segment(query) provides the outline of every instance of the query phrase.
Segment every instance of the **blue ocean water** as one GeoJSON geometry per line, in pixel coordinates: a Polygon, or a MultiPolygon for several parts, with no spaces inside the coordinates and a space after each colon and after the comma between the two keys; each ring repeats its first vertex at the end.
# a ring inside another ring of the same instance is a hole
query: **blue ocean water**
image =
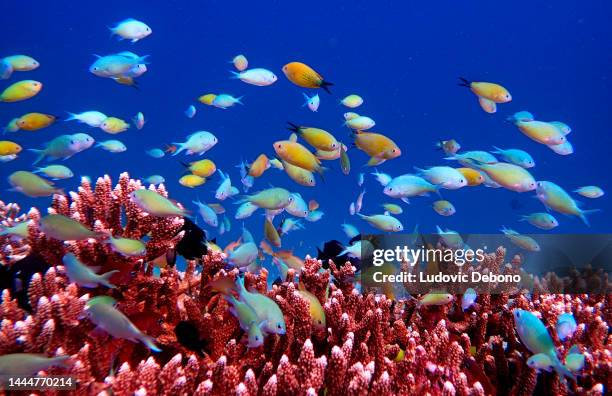
{"type": "MultiPolygon", "coordinates": [[[[177,183],[185,168],[178,162],[196,158],[184,156],[151,159],[144,150],[177,141],[198,130],[212,131],[221,142],[205,155],[230,174],[235,185],[241,185],[236,165],[243,159],[252,160],[261,153],[273,154],[272,142],[288,137],[286,121],[325,128],[345,143],[351,142],[347,128],[341,126],[346,109],[337,102],[347,94],[358,93],[366,102],[355,111],[376,119],[375,130],[395,139],[404,154],[377,169],[396,176],[420,167],[448,164],[434,146],[439,139],[456,138],[464,150],[491,149],[493,145],[525,149],[537,160],[532,172],[537,180],[552,180],[568,190],[593,183],[610,190],[611,112],[612,29],[608,24],[611,6],[605,1],[511,2],[378,2],[364,1],[255,2],[191,1],[97,3],[62,1],[9,2],[3,6],[1,56],[23,53],[34,56],[42,67],[29,73],[15,73],[9,81],[0,81],[2,89],[18,79],[35,79],[44,83],[43,91],[33,99],[17,103],[0,103],[1,125],[22,114],[37,111],[65,116],[67,111],[98,110],[127,120],[141,110],[148,122],[140,132],[134,128],[116,137],[75,122],[61,122],[37,132],[19,132],[5,136],[28,148],[38,148],[58,134],[85,132],[100,140],[119,138],[129,147],[126,153],[114,154],[93,148],[63,162],[78,175],[118,177],[125,170],[133,177],[163,174],[171,197],[194,209],[190,202],[197,198],[212,203],[219,178],[213,178],[202,187],[188,189],[177,183]],[[538,119],[564,121],[574,129],[568,137],[576,149],[574,155],[563,157],[526,137],[504,119],[518,110],[530,110],[538,119]],[[139,78],[139,91],[96,76],[87,71],[96,54],[104,55],[127,50],[150,55],[149,71],[139,78]],[[289,61],[304,61],[333,83],[332,96],[320,91],[321,106],[316,114],[303,107],[302,89],[287,81],[280,68],[289,61]],[[456,85],[457,77],[502,83],[513,95],[512,102],[499,105],[497,115],[484,114],[471,92],[456,85]],[[229,78],[233,55],[246,54],[250,67],[268,68],[280,77],[271,87],[255,87],[229,78]],[[147,22],[154,34],[135,44],[110,38],[107,27],[129,16],[147,22]],[[244,96],[244,105],[222,110],[197,104],[197,97],[208,92],[244,96]],[[191,120],[183,113],[193,103],[199,111],[191,120]]],[[[382,187],[368,174],[374,169],[363,167],[367,159],[364,153],[351,148],[352,174],[344,177],[337,161],[325,165],[331,168],[313,189],[299,186],[274,168],[256,181],[254,191],[276,185],[302,194],[305,199],[316,199],[325,213],[323,219],[285,237],[282,245],[305,255],[328,239],[346,240],[339,225],[347,220],[367,233],[376,231],[347,211],[361,190],[357,185],[358,172],[366,172],[364,214],[381,213],[381,203],[394,201],[382,194],[382,187]]],[[[492,233],[504,225],[525,233],[538,231],[519,219],[519,215],[544,209],[533,194],[478,187],[442,193],[458,210],[452,217],[441,217],[430,208],[435,197],[414,198],[399,217],[408,231],[417,223],[424,232],[433,232],[438,225],[462,232],[492,233]],[[509,203],[516,198],[524,208],[514,211],[509,203]]],[[[554,232],[571,233],[610,232],[612,205],[606,196],[596,200],[583,199],[586,209],[597,208],[603,211],[590,216],[591,228],[578,219],[556,215],[561,224],[554,232]]],[[[16,161],[0,164],[0,199],[45,209],[51,198],[32,199],[8,190],[6,178],[14,170],[29,170],[36,155],[25,151],[16,161]]],[[[261,237],[263,217],[258,212],[243,224],[261,237]]],[[[219,239],[223,244],[238,237],[241,223],[232,219],[233,230],[219,239]]],[[[56,183],[67,190],[76,189],[79,177],[56,183]]],[[[235,206],[226,200],[224,204],[233,215],[235,206]]]]}

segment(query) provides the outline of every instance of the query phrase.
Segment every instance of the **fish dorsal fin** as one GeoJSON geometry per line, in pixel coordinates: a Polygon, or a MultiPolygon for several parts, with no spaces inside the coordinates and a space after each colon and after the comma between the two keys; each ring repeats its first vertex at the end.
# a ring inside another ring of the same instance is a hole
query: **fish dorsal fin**
{"type": "Polygon", "coordinates": [[[578,346],[578,345],[575,344],[569,349],[568,354],[580,354],[581,352],[578,346]]]}
{"type": "Polygon", "coordinates": [[[297,142],[297,135],[296,133],[292,133],[289,137],[288,141],[289,140],[291,142],[297,142]]]}

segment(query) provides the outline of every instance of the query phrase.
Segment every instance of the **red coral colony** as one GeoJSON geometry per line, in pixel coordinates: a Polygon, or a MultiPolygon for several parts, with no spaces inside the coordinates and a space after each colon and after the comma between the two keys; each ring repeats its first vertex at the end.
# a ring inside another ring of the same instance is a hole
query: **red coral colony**
{"type": "MultiPolygon", "coordinates": [[[[86,179],[70,196],[55,195],[49,212],[68,216],[97,232],[111,232],[115,236],[146,239],[146,256],[124,256],[113,251],[109,245],[94,239],[64,242],[47,237],[39,226],[40,212],[33,208],[25,215],[18,216],[18,205],[0,203],[0,218],[5,227],[27,221],[28,237],[18,241],[2,235],[0,261],[6,269],[36,255],[45,267],[32,275],[18,299],[19,288],[13,285],[3,290],[1,307],[0,354],[39,353],[47,356],[70,355],[67,367],[50,367],[44,374],[71,375],[78,381],[74,394],[121,395],[231,395],[413,395],[433,394],[456,395],[603,394],[612,387],[612,338],[606,323],[612,323],[612,295],[544,294],[484,295],[465,313],[456,297],[452,304],[424,306],[413,299],[392,299],[369,292],[360,293],[354,286],[355,269],[349,262],[340,267],[329,261],[329,269],[322,269],[322,262],[307,257],[300,274],[290,268],[284,281],[267,290],[267,270],[244,274],[246,288],[266,295],[280,306],[286,325],[286,333],[267,335],[262,346],[250,348],[241,340],[244,335],[225,298],[210,286],[212,280],[238,278],[239,270],[226,266],[224,253],[211,250],[204,256],[188,261],[184,273],[173,266],[162,266],[158,275],[148,262],[174,249],[184,235],[182,217],[155,217],[143,211],[130,200],[130,193],[143,187],[124,173],[114,188],[108,175],[97,180],[94,189],[86,179]],[[516,308],[536,312],[550,330],[561,313],[572,312],[578,325],[574,334],[562,342],[550,331],[561,358],[574,343],[585,353],[584,367],[577,379],[561,378],[554,372],[539,372],[525,363],[530,354],[517,335],[512,311],[516,308]],[[153,352],[144,345],[98,331],[85,313],[86,302],[99,295],[113,296],[119,309],[143,332],[154,339],[161,352],[153,352]],[[61,257],[70,252],[83,262],[104,272],[118,270],[111,279],[116,288],[82,288],[68,279],[61,257]],[[312,326],[308,301],[298,293],[297,275],[304,287],[322,303],[326,319],[325,330],[312,326]]],[[[517,268],[521,262],[515,258],[507,265],[503,247],[488,255],[483,266],[517,268]]],[[[167,197],[163,185],[154,190],[167,197]]]]}

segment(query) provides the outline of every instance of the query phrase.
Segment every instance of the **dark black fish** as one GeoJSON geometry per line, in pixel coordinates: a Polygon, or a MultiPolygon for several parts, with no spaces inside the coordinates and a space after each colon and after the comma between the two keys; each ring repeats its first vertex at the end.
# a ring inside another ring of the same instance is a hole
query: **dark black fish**
{"type": "Polygon", "coordinates": [[[16,298],[20,307],[31,312],[32,307],[29,305],[28,293],[29,284],[32,277],[35,273],[41,273],[43,276],[50,266],[43,258],[31,252],[29,255],[9,266],[0,266],[0,290],[9,289],[13,298],[16,298]]]}
{"type": "Polygon", "coordinates": [[[174,331],[178,342],[186,348],[191,350],[201,355],[203,350],[206,345],[206,341],[200,338],[199,332],[196,326],[190,321],[180,321],[175,327],[174,331]]]}
{"type": "MultiPolygon", "coordinates": [[[[331,240],[324,243],[323,250],[317,248],[317,259],[322,261],[323,268],[329,268],[328,260],[332,260],[337,266],[342,266],[348,261],[359,270],[360,266],[360,259],[352,258],[345,254],[338,256],[345,248],[339,241],[335,240],[331,240]]],[[[356,237],[351,240],[351,243],[356,240],[360,240],[360,237],[356,237]]]]}
{"type": "Polygon", "coordinates": [[[206,232],[188,218],[184,216],[184,224],[180,231],[186,231],[182,239],[177,245],[175,249],[177,253],[186,259],[191,260],[198,258],[200,258],[207,253],[206,238],[206,232]]]}

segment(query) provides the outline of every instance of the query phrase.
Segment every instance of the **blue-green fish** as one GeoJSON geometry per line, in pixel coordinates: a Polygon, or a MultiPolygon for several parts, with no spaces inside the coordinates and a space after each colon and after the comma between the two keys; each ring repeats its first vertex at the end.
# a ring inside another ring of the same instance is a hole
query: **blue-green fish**
{"type": "Polygon", "coordinates": [[[530,224],[536,227],[541,229],[548,230],[555,228],[559,225],[558,221],[551,215],[548,213],[542,212],[533,213],[528,215],[522,215],[520,221],[526,221],[530,224]]]}
{"type": "Polygon", "coordinates": [[[498,147],[494,146],[495,151],[492,153],[498,154],[504,161],[520,166],[524,168],[531,168],[535,166],[535,162],[531,155],[524,150],[516,149],[502,149],[498,147]]]}
{"type": "Polygon", "coordinates": [[[409,203],[408,198],[418,196],[426,196],[433,192],[438,192],[440,187],[431,183],[423,178],[422,177],[410,174],[406,174],[394,178],[386,182],[383,192],[386,195],[395,198],[400,199],[406,203],[409,203]]]}
{"type": "Polygon", "coordinates": [[[324,212],[319,210],[313,210],[312,212],[311,210],[305,218],[306,221],[313,222],[319,221],[324,215],[324,212]]]}
{"type": "Polygon", "coordinates": [[[140,64],[148,64],[147,59],[149,55],[141,56],[132,56],[136,54],[125,52],[127,53],[121,53],[104,56],[95,55],[97,58],[95,62],[90,66],[89,71],[99,77],[103,77],[108,78],[125,76],[127,74],[136,66],[140,64]]]}
{"type": "Polygon", "coordinates": [[[360,234],[359,230],[354,226],[350,224],[346,223],[342,223],[341,226],[344,232],[349,239],[351,239],[355,237],[360,234]]]}
{"type": "Polygon", "coordinates": [[[286,212],[296,217],[304,218],[304,217],[308,216],[309,212],[308,205],[299,193],[292,193],[291,196],[294,199],[284,208],[286,212]]]}
{"type": "Polygon", "coordinates": [[[218,218],[217,214],[211,207],[204,203],[199,200],[195,201],[195,200],[191,202],[198,207],[198,211],[200,215],[206,224],[212,227],[218,227],[218,218]]]}
{"type": "Polygon", "coordinates": [[[552,361],[548,355],[543,353],[535,354],[528,358],[527,363],[528,366],[537,371],[542,371],[551,372],[554,367],[552,361]]]}
{"type": "Polygon", "coordinates": [[[28,149],[31,151],[39,155],[33,164],[36,164],[46,157],[48,160],[59,159],[66,159],[71,157],[80,151],[80,143],[71,135],[60,135],[45,144],[44,149],[28,149]]]}
{"type": "Polygon", "coordinates": [[[573,345],[568,352],[565,358],[566,367],[571,371],[575,373],[579,371],[584,367],[585,361],[585,355],[580,352],[578,345],[573,345]]]}
{"type": "Polygon", "coordinates": [[[114,251],[123,255],[131,257],[136,256],[142,256],[146,254],[146,248],[145,244],[141,241],[136,239],[124,238],[116,238],[110,235],[107,241],[106,241],[111,247],[114,251]]]}
{"type": "Polygon", "coordinates": [[[490,153],[485,151],[467,151],[459,154],[455,154],[444,159],[449,160],[456,160],[462,165],[467,167],[471,167],[472,161],[476,161],[482,163],[489,164],[498,162],[496,157],[490,153]]]}
{"type": "Polygon", "coordinates": [[[248,341],[248,345],[251,349],[263,345],[264,337],[260,327],[260,322],[254,310],[246,303],[238,300],[231,295],[224,297],[232,306],[229,311],[238,319],[241,329],[247,332],[248,341]]]}
{"type": "Polygon", "coordinates": [[[542,202],[546,208],[555,210],[557,212],[578,217],[587,225],[589,225],[586,215],[598,211],[598,209],[586,210],[579,208],[578,204],[561,186],[549,181],[538,181],[536,184],[536,197],[542,202]]]}
{"type": "Polygon", "coordinates": [[[240,205],[237,209],[235,215],[235,219],[245,219],[251,216],[259,207],[256,205],[248,201],[241,204],[240,205]]]}
{"type": "Polygon", "coordinates": [[[477,294],[475,290],[473,288],[469,288],[467,289],[466,289],[462,297],[461,304],[463,312],[464,311],[465,311],[471,307],[475,302],[477,298],[477,294]]]}
{"type": "Polygon", "coordinates": [[[150,176],[143,180],[147,183],[150,184],[158,185],[161,184],[165,182],[165,178],[163,176],[155,174],[150,176]]]}
{"type": "Polygon", "coordinates": [[[44,167],[40,167],[33,171],[33,173],[41,173],[48,177],[49,177],[53,180],[58,180],[70,178],[74,176],[73,172],[67,167],[63,165],[49,165],[44,167]]]}
{"type": "MultiPolygon", "coordinates": [[[[257,258],[259,252],[257,246],[254,242],[246,242],[241,244],[229,253],[227,257],[227,261],[231,264],[239,268],[244,268],[248,266],[254,262],[257,258]]],[[[224,228],[228,227],[225,224],[224,228]]]]}
{"type": "Polygon", "coordinates": [[[82,287],[89,288],[95,288],[101,285],[110,288],[116,288],[109,280],[111,276],[120,271],[116,270],[110,271],[103,274],[99,275],[90,268],[78,260],[78,258],[72,253],[67,253],[62,259],[66,273],[71,282],[75,283],[82,287]]]}
{"type": "Polygon", "coordinates": [[[575,380],[575,376],[559,361],[555,347],[546,327],[540,319],[532,313],[528,311],[520,309],[514,309],[513,314],[515,321],[515,327],[521,341],[532,353],[537,354],[541,353],[547,355],[550,359],[554,369],[561,377],[566,376],[575,380]]]}
{"type": "Polygon", "coordinates": [[[573,191],[576,193],[584,197],[591,198],[598,198],[604,195],[604,190],[597,186],[583,186],[573,191]]]}
{"type": "Polygon", "coordinates": [[[533,252],[537,252],[541,250],[539,244],[531,237],[524,235],[522,235],[516,231],[503,226],[500,231],[514,244],[519,247],[525,250],[533,252]]]}
{"type": "Polygon", "coordinates": [[[118,140],[105,140],[107,141],[98,142],[95,147],[99,147],[109,152],[114,153],[119,153],[124,152],[128,149],[127,148],[124,143],[118,140]]]}
{"type": "Polygon", "coordinates": [[[566,338],[572,337],[577,328],[577,324],[574,317],[572,313],[562,313],[557,319],[556,326],[557,334],[560,340],[564,342],[566,338]]]}
{"type": "Polygon", "coordinates": [[[401,222],[393,216],[389,215],[381,214],[368,216],[357,213],[360,218],[367,222],[372,226],[382,231],[389,232],[400,232],[403,230],[403,226],[401,222]]]}
{"type": "Polygon", "coordinates": [[[165,152],[162,150],[158,148],[154,148],[146,151],[146,154],[152,157],[157,159],[161,158],[165,156],[165,152]]]}
{"type": "Polygon", "coordinates": [[[276,303],[268,297],[259,293],[252,293],[246,290],[243,278],[238,278],[237,283],[240,299],[250,306],[255,312],[259,320],[261,321],[262,329],[265,333],[285,335],[286,329],[284,317],[282,312],[276,303]]]}
{"type": "Polygon", "coordinates": [[[535,119],[533,114],[527,111],[519,111],[514,114],[514,115],[507,117],[507,120],[514,123],[520,121],[532,121],[535,119]]]}
{"type": "Polygon", "coordinates": [[[43,370],[46,370],[51,367],[56,366],[67,368],[71,366],[69,362],[70,356],[65,355],[53,357],[48,357],[42,354],[24,353],[14,353],[0,356],[0,375],[11,376],[32,376],[43,370]]]}
{"type": "Polygon", "coordinates": [[[139,341],[153,351],[160,353],[161,349],[155,345],[153,338],[143,333],[120,311],[115,308],[116,301],[112,298],[108,296],[98,296],[89,300],[86,304],[85,310],[90,320],[99,328],[105,331],[112,336],[116,338],[126,339],[135,342],[139,341]]]}
{"type": "Polygon", "coordinates": [[[376,180],[384,187],[391,182],[393,178],[389,175],[385,173],[381,173],[376,170],[375,172],[371,173],[371,174],[375,176],[376,180]]]}
{"type": "Polygon", "coordinates": [[[294,199],[290,192],[282,188],[270,188],[251,195],[247,195],[240,199],[238,203],[250,202],[261,208],[268,209],[279,209],[287,207],[294,199]]]}
{"type": "Polygon", "coordinates": [[[220,94],[215,97],[215,98],[212,103],[212,106],[219,108],[224,109],[234,106],[236,104],[243,104],[241,101],[243,97],[242,96],[237,98],[233,97],[232,95],[226,94],[220,94]]]}

